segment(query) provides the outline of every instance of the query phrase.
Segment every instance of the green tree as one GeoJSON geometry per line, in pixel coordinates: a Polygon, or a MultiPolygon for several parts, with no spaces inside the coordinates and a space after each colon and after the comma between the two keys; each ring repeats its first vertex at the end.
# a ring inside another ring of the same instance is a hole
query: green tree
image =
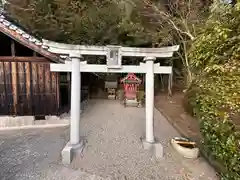
{"type": "MultiPolygon", "coordinates": [[[[158,27],[158,33],[155,34],[156,38],[161,41],[157,44],[162,46],[162,43],[169,44],[180,44],[180,51],[176,53],[178,53],[178,59],[180,59],[183,66],[182,68],[186,87],[190,85],[193,79],[193,75],[190,68],[189,63],[188,54],[188,50],[199,31],[202,27],[209,14],[209,7],[211,3],[210,1],[194,0],[169,0],[165,5],[162,3],[157,3],[152,0],[143,0],[142,2],[147,9],[144,16],[150,17],[152,21],[153,26],[158,27]]],[[[177,69],[179,71],[179,65],[177,69]]]]}
{"type": "Polygon", "coordinates": [[[5,8],[8,15],[19,22],[23,26],[33,33],[45,38],[61,42],[81,44],[97,44],[101,45],[106,44],[120,44],[138,46],[151,45],[152,38],[151,29],[143,25],[143,24],[147,22],[143,22],[140,15],[134,11],[131,10],[132,4],[124,1],[94,0],[87,0],[83,1],[79,0],[27,0],[23,1],[13,0],[9,0],[9,4],[5,8]],[[136,16],[132,18],[134,13],[136,16]]]}
{"type": "MultiPolygon", "coordinates": [[[[152,25],[152,29],[154,26],[157,32],[154,34],[155,44],[158,46],[167,45],[171,45],[180,44],[180,51],[177,52],[178,56],[171,60],[171,64],[177,67],[174,70],[175,74],[179,76],[179,75],[184,77],[184,84],[187,89],[190,84],[194,78],[190,68],[188,56],[188,50],[199,31],[202,27],[209,14],[209,7],[212,1],[192,0],[168,0],[166,4],[162,1],[146,0],[141,0],[141,7],[144,7],[143,15],[148,18],[152,25]],[[176,62],[180,60],[180,63],[176,62]]],[[[139,0],[135,0],[135,4],[139,4],[139,0]]],[[[169,79],[169,83],[173,80],[169,79]]]]}

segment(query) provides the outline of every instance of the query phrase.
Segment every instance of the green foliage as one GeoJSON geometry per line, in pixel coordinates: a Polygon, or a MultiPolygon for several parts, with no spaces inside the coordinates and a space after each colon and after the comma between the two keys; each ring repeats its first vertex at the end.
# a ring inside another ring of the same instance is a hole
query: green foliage
{"type": "Polygon", "coordinates": [[[206,25],[206,27],[193,44],[189,57],[191,61],[191,67],[196,76],[195,81],[189,89],[186,96],[188,98],[190,106],[193,108],[193,113],[200,121],[202,134],[204,138],[203,143],[207,152],[217,160],[223,166],[225,170],[222,174],[222,179],[232,180],[236,180],[240,179],[240,149],[239,144],[240,142],[239,129],[234,125],[240,121],[240,65],[240,14],[239,3],[234,7],[226,6],[220,6],[212,15],[206,25]]]}
{"type": "Polygon", "coordinates": [[[151,46],[153,39],[154,30],[148,28],[149,22],[143,19],[142,20],[140,13],[136,12],[140,9],[125,1],[93,0],[40,0],[25,0],[18,1],[14,0],[10,0],[10,4],[5,8],[9,15],[11,17],[19,22],[23,26],[33,33],[50,40],[67,43],[95,45],[116,44],[120,44],[135,46],[139,46],[147,44],[151,46]]]}

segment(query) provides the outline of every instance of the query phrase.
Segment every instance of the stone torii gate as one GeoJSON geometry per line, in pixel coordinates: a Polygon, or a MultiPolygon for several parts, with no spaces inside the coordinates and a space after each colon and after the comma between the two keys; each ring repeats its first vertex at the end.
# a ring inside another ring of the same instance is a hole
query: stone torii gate
{"type": "Polygon", "coordinates": [[[81,72],[86,72],[119,73],[146,73],[146,85],[145,89],[146,93],[146,136],[144,141],[145,147],[150,147],[155,143],[153,126],[154,110],[154,74],[172,74],[172,66],[160,66],[160,63],[153,63],[158,58],[163,58],[172,57],[173,53],[179,49],[179,45],[160,48],[138,48],[115,46],[91,46],[75,45],[52,42],[53,41],[44,40],[44,45],[48,46],[50,52],[61,55],[61,57],[66,58],[65,64],[50,64],[50,70],[56,72],[72,72],[71,87],[71,111],[70,134],[70,141],[65,147],[62,152],[62,160],[64,164],[70,164],[72,159],[73,153],[82,149],[83,144],[80,138],[80,104],[81,96],[80,98],[81,82],[81,72]],[[83,59],[82,55],[105,55],[107,59],[106,65],[93,64],[89,64],[85,61],[80,61],[83,59]],[[144,63],[140,63],[140,65],[122,65],[122,57],[125,56],[144,57],[144,63]]]}

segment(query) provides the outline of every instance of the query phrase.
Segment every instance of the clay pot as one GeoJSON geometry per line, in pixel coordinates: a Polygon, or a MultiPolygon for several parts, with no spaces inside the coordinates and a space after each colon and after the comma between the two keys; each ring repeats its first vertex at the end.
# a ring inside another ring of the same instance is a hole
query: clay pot
{"type": "Polygon", "coordinates": [[[180,137],[175,137],[171,139],[171,144],[174,149],[180,154],[184,157],[186,158],[193,159],[197,158],[199,155],[199,148],[197,148],[195,144],[191,141],[186,138],[180,137]],[[182,141],[187,143],[178,143],[182,141]]]}

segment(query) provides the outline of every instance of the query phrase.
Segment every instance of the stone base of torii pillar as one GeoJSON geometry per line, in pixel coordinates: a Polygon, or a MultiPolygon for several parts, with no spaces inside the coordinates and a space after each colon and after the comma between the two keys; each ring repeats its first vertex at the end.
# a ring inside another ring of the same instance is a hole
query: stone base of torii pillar
{"type": "Polygon", "coordinates": [[[153,142],[155,143],[151,143],[147,142],[144,138],[142,141],[143,147],[144,149],[150,152],[154,156],[158,159],[163,157],[163,151],[164,153],[163,149],[163,145],[161,143],[153,142]]]}
{"type": "Polygon", "coordinates": [[[63,149],[61,153],[62,158],[62,162],[64,165],[68,165],[71,164],[73,157],[78,154],[80,155],[82,152],[84,147],[83,146],[82,140],[81,143],[74,145],[72,145],[69,141],[63,149]]]}

